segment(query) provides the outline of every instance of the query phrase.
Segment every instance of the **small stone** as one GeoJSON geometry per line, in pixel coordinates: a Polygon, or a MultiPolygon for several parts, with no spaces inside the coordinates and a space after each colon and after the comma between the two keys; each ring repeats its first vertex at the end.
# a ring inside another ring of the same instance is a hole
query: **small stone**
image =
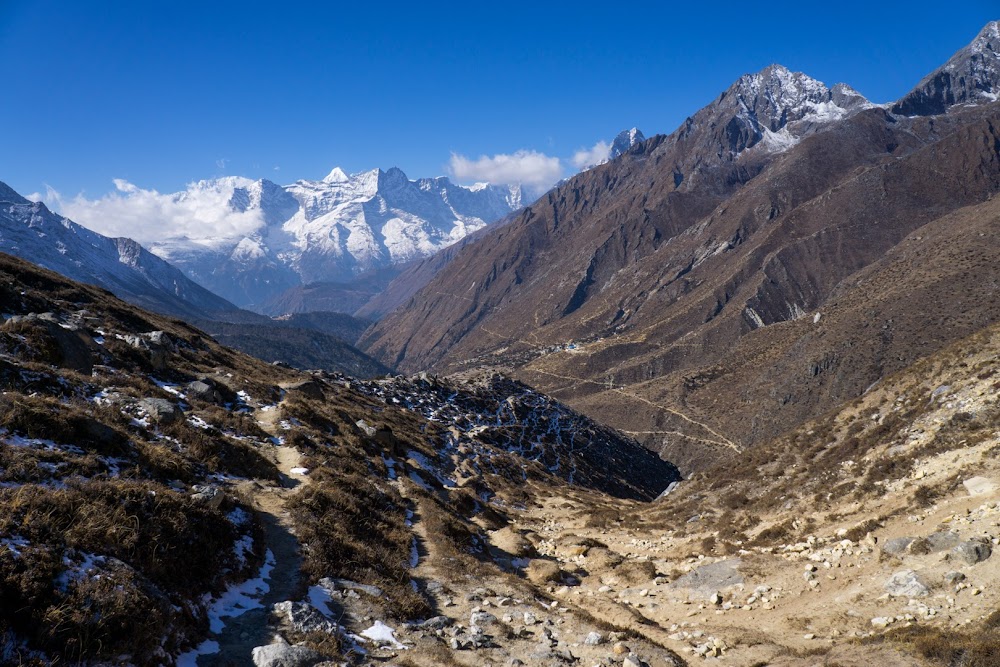
{"type": "Polygon", "coordinates": [[[623,663],[623,667],[643,667],[641,661],[633,655],[629,655],[625,657],[623,663]]]}
{"type": "Polygon", "coordinates": [[[602,634],[595,631],[588,634],[584,640],[583,644],[590,646],[594,646],[602,644],[604,642],[604,638],[602,634]]]}
{"type": "Polygon", "coordinates": [[[630,652],[629,647],[625,644],[621,642],[618,642],[613,645],[612,650],[616,655],[623,655],[630,652]]]}
{"type": "Polygon", "coordinates": [[[954,585],[965,580],[967,576],[963,573],[955,571],[949,571],[944,576],[944,581],[949,584],[954,585]]]}

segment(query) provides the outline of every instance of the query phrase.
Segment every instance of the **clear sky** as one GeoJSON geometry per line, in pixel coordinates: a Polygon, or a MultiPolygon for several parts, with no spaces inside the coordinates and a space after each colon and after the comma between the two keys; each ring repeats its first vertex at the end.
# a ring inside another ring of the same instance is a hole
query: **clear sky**
{"type": "Polygon", "coordinates": [[[351,172],[398,165],[412,178],[448,173],[454,154],[471,159],[534,150],[570,169],[573,153],[635,125],[647,134],[668,133],[742,74],[778,62],[827,82],[846,81],[875,102],[895,100],[972,38],[987,21],[1000,18],[998,0],[964,0],[948,3],[655,2],[443,3],[419,2],[94,2],[0,0],[0,74],[5,98],[0,110],[4,139],[0,155],[0,179],[25,194],[52,188],[66,195],[97,197],[112,190],[115,178],[163,192],[179,191],[190,181],[224,175],[266,177],[281,183],[324,176],[336,164],[351,172]]]}

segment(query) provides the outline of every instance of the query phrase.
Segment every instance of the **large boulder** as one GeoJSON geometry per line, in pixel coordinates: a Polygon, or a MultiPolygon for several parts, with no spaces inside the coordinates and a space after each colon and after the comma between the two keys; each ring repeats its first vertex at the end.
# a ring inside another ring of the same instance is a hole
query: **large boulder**
{"type": "Polygon", "coordinates": [[[325,616],[315,607],[311,604],[304,602],[285,601],[273,605],[272,609],[274,614],[296,634],[306,634],[319,633],[335,635],[339,632],[339,626],[325,616]]]}
{"type": "Polygon", "coordinates": [[[183,413],[177,405],[165,399],[157,398],[145,398],[140,401],[139,406],[150,418],[154,423],[165,425],[173,423],[183,418],[183,413]]]}
{"type": "Polygon", "coordinates": [[[215,404],[220,404],[224,401],[222,394],[216,386],[212,382],[204,380],[197,380],[188,384],[185,389],[185,393],[190,399],[202,401],[215,404]]]}
{"type": "Polygon", "coordinates": [[[886,583],[884,587],[886,591],[890,596],[899,597],[920,597],[928,595],[930,591],[928,586],[914,570],[903,570],[892,575],[886,583]]]}
{"type": "Polygon", "coordinates": [[[957,558],[969,565],[975,565],[986,560],[992,556],[992,547],[989,542],[978,540],[971,540],[962,543],[955,547],[952,552],[957,558]]]}

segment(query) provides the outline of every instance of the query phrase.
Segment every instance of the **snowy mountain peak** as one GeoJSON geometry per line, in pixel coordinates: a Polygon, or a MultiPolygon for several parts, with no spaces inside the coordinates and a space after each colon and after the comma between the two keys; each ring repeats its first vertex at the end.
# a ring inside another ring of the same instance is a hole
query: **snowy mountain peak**
{"type": "Polygon", "coordinates": [[[969,46],[970,50],[974,53],[979,54],[987,54],[996,57],[1000,51],[1000,21],[992,21],[988,22],[969,46]]]}
{"type": "Polygon", "coordinates": [[[634,127],[620,132],[613,141],[609,153],[608,160],[612,160],[628,151],[632,146],[644,142],[645,138],[642,132],[638,128],[634,127]]]}
{"type": "Polygon", "coordinates": [[[197,199],[204,219],[232,219],[234,224],[220,227],[212,238],[174,238],[151,245],[154,251],[170,260],[196,282],[244,306],[255,306],[283,291],[300,284],[321,281],[345,281],[367,271],[427,256],[521,207],[520,188],[494,187],[466,188],[452,183],[444,177],[411,181],[400,168],[376,169],[349,175],[338,166],[321,181],[301,180],[283,187],[269,181],[230,177],[192,183],[186,191],[165,197],[178,201],[197,199]]]}
{"type": "Polygon", "coordinates": [[[892,108],[893,113],[910,116],[923,115],[934,115],[946,112],[952,106],[964,104],[986,104],[1000,100],[1000,22],[992,21],[985,26],[970,44],[956,52],[947,63],[924,78],[915,89],[898,101],[892,108]]]}
{"type": "Polygon", "coordinates": [[[757,145],[770,152],[781,152],[794,145],[805,136],[817,131],[827,124],[872,106],[864,97],[845,84],[838,84],[831,89],[822,82],[801,72],[794,72],[779,64],[773,64],[756,73],[743,75],[718,99],[711,113],[719,113],[730,118],[725,124],[726,142],[732,156],[757,145]]]}
{"type": "Polygon", "coordinates": [[[338,166],[333,168],[329,174],[323,179],[324,182],[329,183],[346,183],[349,179],[348,175],[338,166]]]}

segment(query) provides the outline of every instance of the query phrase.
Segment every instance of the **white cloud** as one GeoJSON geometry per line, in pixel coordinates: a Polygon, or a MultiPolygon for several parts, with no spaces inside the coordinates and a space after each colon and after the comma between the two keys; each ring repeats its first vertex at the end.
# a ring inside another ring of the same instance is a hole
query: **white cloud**
{"type": "Polygon", "coordinates": [[[483,181],[495,184],[519,184],[537,193],[543,192],[551,187],[563,177],[564,169],[561,160],[537,151],[520,150],[512,154],[498,154],[491,156],[484,155],[474,160],[452,152],[449,164],[450,173],[459,181],[483,181]]]}
{"type": "Polygon", "coordinates": [[[571,160],[572,164],[578,169],[581,169],[595,165],[607,160],[610,154],[611,144],[604,141],[598,141],[591,149],[581,149],[575,152],[571,160]]]}
{"type": "Polygon", "coordinates": [[[34,202],[40,202],[44,201],[45,197],[39,192],[34,192],[27,195],[25,195],[25,199],[34,202]]]}
{"type": "Polygon", "coordinates": [[[132,238],[147,246],[175,239],[187,238],[193,241],[206,244],[225,239],[238,239],[261,227],[265,223],[259,210],[254,209],[243,212],[233,211],[228,203],[236,186],[243,185],[242,179],[228,178],[217,181],[203,181],[189,184],[185,191],[174,194],[163,194],[155,190],[143,189],[123,179],[113,179],[116,190],[96,199],[89,199],[80,194],[72,198],[65,198],[50,188],[45,197],[46,203],[63,215],[99,233],[113,237],[124,236],[132,238]]]}

